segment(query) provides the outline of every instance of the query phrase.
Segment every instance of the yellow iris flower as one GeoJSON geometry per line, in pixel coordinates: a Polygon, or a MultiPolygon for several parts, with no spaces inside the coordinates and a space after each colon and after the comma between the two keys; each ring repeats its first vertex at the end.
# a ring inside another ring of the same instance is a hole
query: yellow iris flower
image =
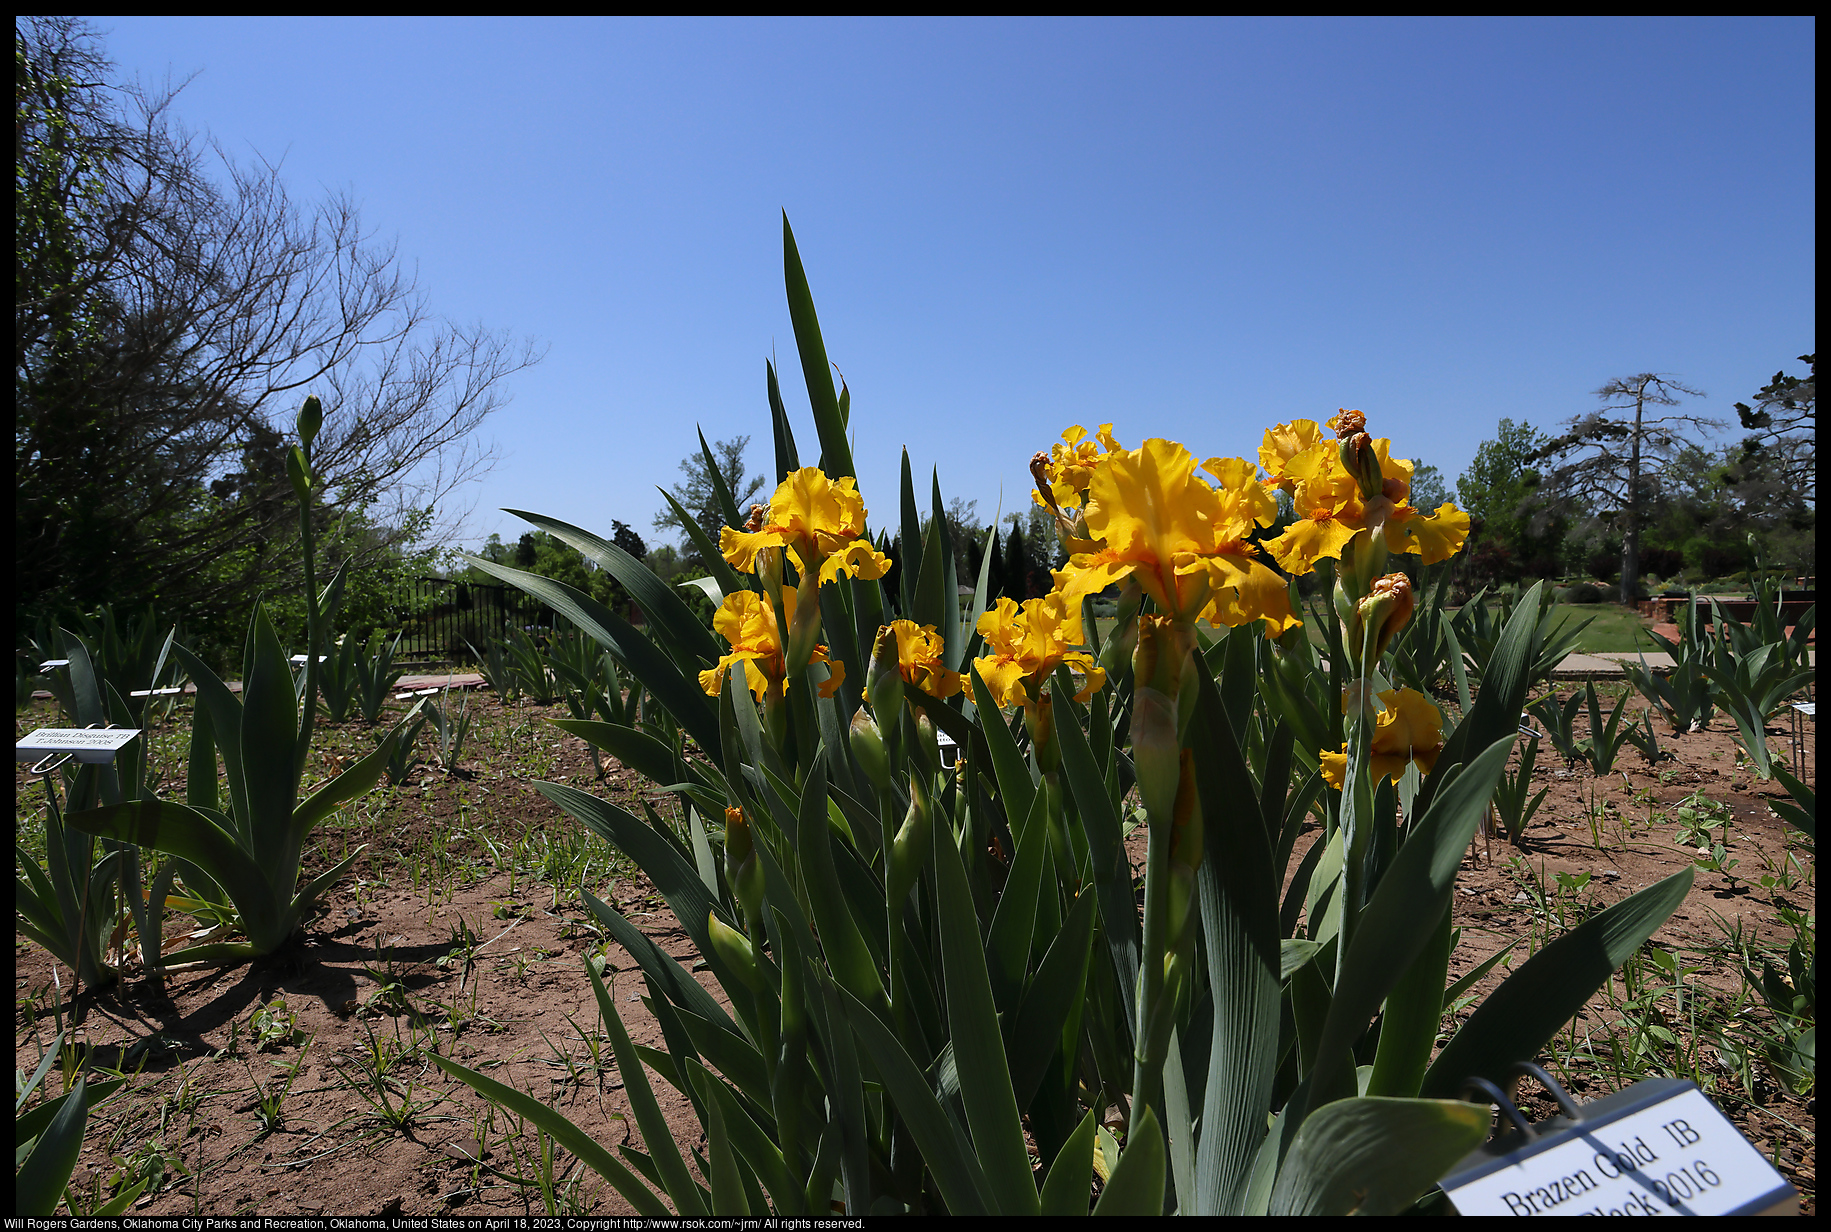
{"type": "MultiPolygon", "coordinates": [[[[732,652],[721,659],[717,666],[701,672],[698,679],[707,695],[717,695],[724,687],[727,674],[735,665],[742,663],[747,686],[759,701],[765,698],[773,686],[779,690],[787,673],[783,639],[770,598],[752,591],[740,591],[727,596],[713,617],[713,628],[731,644],[732,652]]],[[[815,646],[810,662],[828,664],[830,677],[819,689],[821,697],[832,697],[844,679],[845,664],[828,658],[826,645],[815,646]]],[[[785,618],[792,624],[798,596],[793,588],[784,588],[781,594],[785,618]]]]}
{"type": "Polygon", "coordinates": [[[1293,459],[1304,454],[1325,439],[1320,427],[1314,420],[1301,419],[1279,424],[1265,432],[1259,454],[1259,464],[1270,477],[1273,484],[1288,492],[1295,488],[1295,480],[1286,476],[1287,467],[1293,459]]]}
{"type": "Polygon", "coordinates": [[[1370,441],[1383,481],[1380,510],[1371,509],[1354,475],[1342,465],[1339,441],[1322,435],[1313,421],[1301,420],[1266,431],[1259,455],[1277,486],[1291,493],[1298,517],[1281,535],[1262,544],[1284,570],[1299,575],[1311,572],[1320,558],[1339,559],[1346,544],[1376,518],[1383,522],[1386,545],[1392,552],[1421,554],[1426,564],[1443,561],[1459,551],[1469,532],[1469,516],[1447,503],[1428,515],[1408,504],[1413,462],[1390,456],[1390,440],[1376,437],[1370,441]]]}
{"type": "Polygon", "coordinates": [[[934,626],[920,625],[905,619],[897,619],[885,626],[896,638],[899,676],[907,683],[936,698],[945,698],[960,692],[963,682],[960,673],[947,669],[943,663],[945,643],[934,626]]]}
{"type": "Polygon", "coordinates": [[[772,547],[792,548],[802,571],[816,573],[821,584],[835,580],[841,573],[869,580],[883,577],[890,567],[889,559],[862,537],[867,513],[853,477],[831,480],[816,467],[804,467],[788,476],[773,494],[761,528],[752,532],[723,527],[720,537],[720,552],[735,569],[754,571],[759,551],[772,547]]]}
{"type": "Polygon", "coordinates": [[[1195,456],[1175,442],[1153,437],[1136,450],[1113,450],[1094,467],[1089,482],[1086,522],[1098,550],[1076,553],[1056,576],[1057,587],[1070,604],[1129,576],[1138,582],[1163,614],[1184,622],[1202,618],[1232,626],[1263,618],[1269,637],[1301,622],[1290,610],[1284,582],[1258,561],[1247,537],[1255,526],[1270,526],[1277,510],[1272,497],[1257,481],[1251,464],[1239,459],[1211,459],[1201,467],[1223,481],[1214,488],[1198,476],[1195,456]]]}
{"type": "Polygon", "coordinates": [[[1048,491],[1033,489],[1033,499],[1037,505],[1057,510],[1079,506],[1090,481],[1093,468],[1106,455],[1121,448],[1112,434],[1112,423],[1100,426],[1093,438],[1089,438],[1085,428],[1076,424],[1062,433],[1062,443],[1053,445],[1045,461],[1040,454],[1032,472],[1040,471],[1039,482],[1047,480],[1048,491]]]}
{"type": "MultiPolygon", "coordinates": [[[[1370,745],[1370,762],[1375,781],[1384,776],[1396,783],[1403,776],[1407,763],[1415,763],[1426,775],[1432,770],[1444,743],[1441,731],[1441,716],[1435,706],[1420,692],[1406,688],[1381,692],[1378,696],[1384,707],[1377,718],[1370,745]]],[[[1325,780],[1337,790],[1342,790],[1346,774],[1346,744],[1340,753],[1321,751],[1319,755],[1325,780]]]]}
{"type": "Polygon", "coordinates": [[[1080,602],[1071,602],[1059,591],[1019,604],[1002,596],[995,608],[982,614],[977,627],[993,654],[975,660],[975,665],[991,696],[989,704],[1001,708],[1020,705],[1028,709],[1039,703],[1043,690],[1057,666],[1064,664],[1085,676],[1085,686],[1075,699],[1084,702],[1104,684],[1104,673],[1090,654],[1070,648],[1084,644],[1080,602]]]}

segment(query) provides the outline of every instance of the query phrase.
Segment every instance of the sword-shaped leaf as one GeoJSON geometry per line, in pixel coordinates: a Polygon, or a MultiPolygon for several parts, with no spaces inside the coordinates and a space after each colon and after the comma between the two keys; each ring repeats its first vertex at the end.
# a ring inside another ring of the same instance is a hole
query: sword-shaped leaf
{"type": "Polygon", "coordinates": [[[933,826],[933,857],[938,897],[937,927],[940,934],[948,1021],[965,1107],[977,1155],[984,1164],[987,1184],[1000,1212],[1010,1215],[1038,1214],[1038,1199],[997,1019],[971,892],[949,826],[933,826]]]}
{"type": "Polygon", "coordinates": [[[834,479],[856,475],[845,423],[833,383],[831,370],[804,269],[787,216],[783,213],[784,266],[788,303],[804,377],[821,446],[821,470],[834,479]]]}
{"type": "Polygon", "coordinates": [[[652,628],[675,645],[675,662],[696,658],[708,667],[720,658],[718,643],[682,599],[646,565],[613,542],[555,518],[515,509],[504,509],[574,547],[616,579],[640,605],[652,628]]]}
{"type": "Polygon", "coordinates": [[[1689,867],[1641,891],[1599,913],[1541,950],[1490,993],[1437,1057],[1425,1075],[1420,1092],[1429,1098],[1455,1097],[1465,1079],[1480,1076],[1499,1083],[1513,1062],[1532,1059],[1608,979],[1679,907],[1690,887],[1695,869],[1689,867]]]}
{"type": "Polygon", "coordinates": [[[1489,1111],[1484,1107],[1453,1100],[1354,1098],[1323,1106],[1304,1121],[1285,1159],[1270,1198],[1270,1214],[1311,1216],[1390,1215],[1401,1213],[1488,1135],[1489,1111]]]}

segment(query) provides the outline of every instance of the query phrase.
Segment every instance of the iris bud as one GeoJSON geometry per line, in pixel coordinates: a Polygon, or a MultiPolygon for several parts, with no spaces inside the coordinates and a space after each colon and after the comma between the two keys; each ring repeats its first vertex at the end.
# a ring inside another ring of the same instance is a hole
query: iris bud
{"type": "Polygon", "coordinates": [[[1133,659],[1135,695],[1132,725],[1133,751],[1138,783],[1152,825],[1161,824],[1171,818],[1179,777],[1178,702],[1183,664],[1193,631],[1165,616],[1145,615],[1138,619],[1138,640],[1133,659]]]}
{"type": "Polygon", "coordinates": [[[741,808],[726,808],[725,813],[726,825],[724,845],[727,880],[744,911],[746,919],[754,924],[759,921],[764,894],[764,875],[755,853],[752,833],[741,808]]]}
{"type": "Polygon", "coordinates": [[[1025,721],[1030,735],[1038,769],[1046,774],[1058,769],[1060,762],[1060,750],[1054,734],[1055,722],[1049,690],[1043,689],[1034,706],[1026,706],[1024,710],[1025,721]]]}
{"type": "Polygon", "coordinates": [[[708,933],[712,949],[734,972],[746,986],[757,992],[763,991],[764,985],[754,945],[749,938],[719,920],[715,911],[708,910],[708,933]]]}
{"type": "Polygon", "coordinates": [[[819,601],[817,573],[810,570],[803,573],[797,588],[795,611],[786,637],[785,664],[787,672],[792,676],[805,669],[814,652],[821,629],[821,614],[819,601]]]}
{"type": "Polygon", "coordinates": [[[1050,458],[1046,452],[1035,452],[1028,467],[1037,485],[1036,493],[1040,501],[1059,517],[1061,512],[1053,492],[1052,482],[1047,470],[1050,458]]]}
{"type": "Polygon", "coordinates": [[[1378,457],[1372,446],[1371,438],[1363,431],[1342,440],[1340,444],[1340,460],[1344,468],[1355,477],[1363,499],[1372,500],[1383,496],[1383,478],[1378,457]]]}
{"type": "Polygon", "coordinates": [[[904,696],[904,683],[900,672],[897,636],[893,628],[884,625],[879,630],[875,639],[867,679],[867,696],[880,722],[886,725],[894,724],[901,710],[904,696]]]}
{"type": "Polygon", "coordinates": [[[937,731],[934,725],[925,712],[917,709],[915,725],[917,744],[921,751],[925,767],[931,772],[938,771],[941,765],[937,731]]]}
{"type": "Polygon", "coordinates": [[[1380,578],[1374,583],[1370,593],[1358,602],[1356,614],[1364,636],[1370,638],[1369,653],[1375,662],[1385,651],[1393,638],[1408,622],[1415,608],[1415,602],[1409,577],[1402,573],[1393,573],[1380,578]]]}
{"type": "Polygon", "coordinates": [[[931,812],[921,784],[921,778],[918,774],[910,779],[910,806],[904,822],[893,841],[886,889],[889,903],[898,909],[907,897],[927,859],[931,844],[931,812]]]}
{"type": "Polygon", "coordinates": [[[850,748],[855,758],[862,767],[870,781],[882,791],[890,790],[889,762],[882,733],[877,724],[864,709],[860,708],[854,715],[850,725],[850,748]]]}

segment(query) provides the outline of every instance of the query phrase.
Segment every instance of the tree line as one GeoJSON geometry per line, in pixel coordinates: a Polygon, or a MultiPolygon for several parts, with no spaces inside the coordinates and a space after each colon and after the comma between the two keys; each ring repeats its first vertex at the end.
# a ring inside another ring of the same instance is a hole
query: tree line
{"type": "Polygon", "coordinates": [[[1659,586],[1699,582],[1747,571],[1761,562],[1797,573],[1812,573],[1815,557],[1815,354],[1806,354],[1803,377],[1780,371],[1747,402],[1734,403],[1743,436],[1726,444],[1713,444],[1708,435],[1728,426],[1722,421],[1681,412],[1682,399],[1705,396],[1667,374],[1640,373],[1611,380],[1597,390],[1598,409],[1569,419],[1555,436],[1505,417],[1457,482],[1458,503],[1473,517],[1471,540],[1458,565],[1468,586],[1503,583],[1534,577],[1590,576],[1611,584],[1624,603],[1659,586]]]}

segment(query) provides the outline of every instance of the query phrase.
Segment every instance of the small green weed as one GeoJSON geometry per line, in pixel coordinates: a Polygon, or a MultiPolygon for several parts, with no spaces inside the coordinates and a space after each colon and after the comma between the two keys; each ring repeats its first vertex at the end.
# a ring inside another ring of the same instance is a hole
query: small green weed
{"type": "Polygon", "coordinates": [[[297,1028],[297,1016],[289,1011],[283,994],[255,1010],[250,1018],[249,1031],[256,1053],[288,1047],[303,1035],[297,1028]]]}

